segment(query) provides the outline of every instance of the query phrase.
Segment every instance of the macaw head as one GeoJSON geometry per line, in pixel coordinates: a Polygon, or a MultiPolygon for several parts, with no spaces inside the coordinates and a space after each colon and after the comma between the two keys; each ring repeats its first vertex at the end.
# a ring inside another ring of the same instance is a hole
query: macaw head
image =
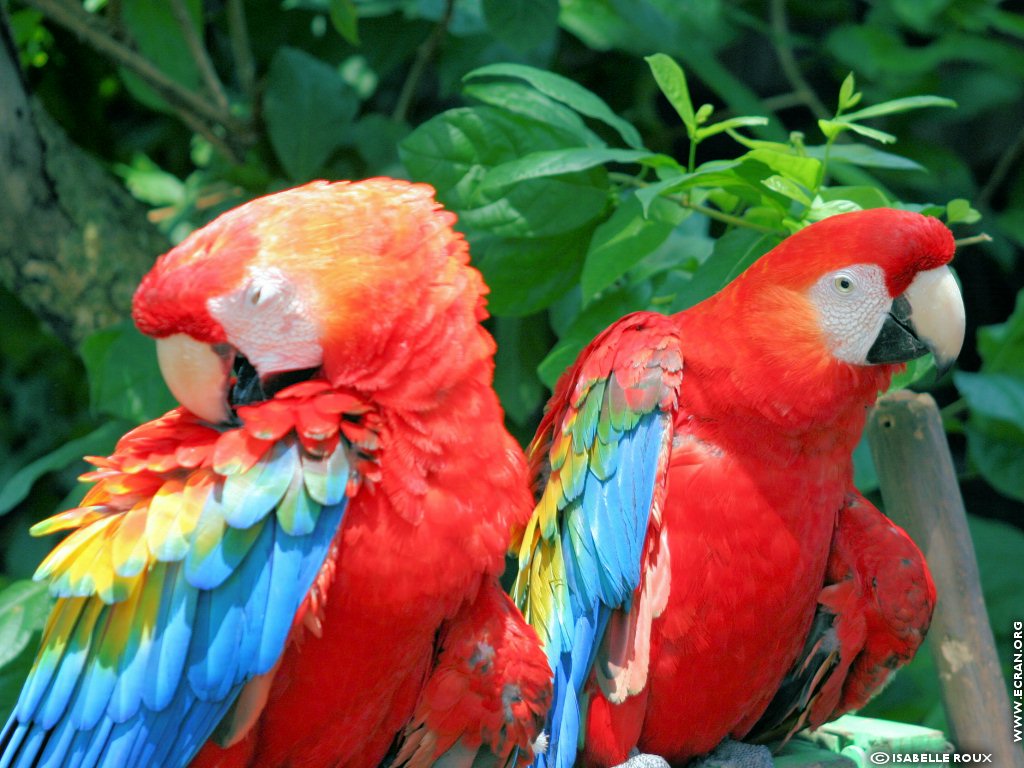
{"type": "Polygon", "coordinates": [[[941,374],[958,356],[965,336],[965,313],[961,293],[947,264],[955,252],[951,231],[937,219],[902,210],[872,209],[833,216],[797,232],[759,260],[736,281],[733,294],[753,318],[764,343],[774,350],[788,348],[786,363],[804,359],[810,365],[843,363],[860,368],[903,363],[931,352],[941,374]]]}
{"type": "Polygon", "coordinates": [[[317,375],[368,394],[385,396],[401,384],[407,395],[412,388],[431,385],[431,375],[411,373],[447,359],[464,360],[490,355],[493,346],[477,322],[485,316],[482,279],[469,267],[466,241],[452,229],[455,216],[440,209],[429,186],[388,179],[373,179],[361,182],[318,182],[259,198],[227,212],[161,256],[134,295],[133,318],[141,331],[157,339],[160,368],[174,396],[189,410],[212,423],[231,421],[232,406],[263,400],[288,383],[317,375]]]}

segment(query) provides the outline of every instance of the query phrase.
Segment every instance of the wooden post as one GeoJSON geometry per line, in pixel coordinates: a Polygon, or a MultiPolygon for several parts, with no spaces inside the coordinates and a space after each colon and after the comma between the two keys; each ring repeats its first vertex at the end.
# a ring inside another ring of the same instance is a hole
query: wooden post
{"type": "Polygon", "coordinates": [[[887,514],[907,531],[924,552],[936,585],[938,601],[930,631],[931,646],[939,672],[944,705],[951,737],[960,752],[992,753],[992,763],[1001,768],[1024,768],[1024,753],[1011,739],[1011,709],[982,595],[976,558],[968,528],[964,507],[937,406],[930,395],[901,391],[882,396],[869,417],[867,429],[887,514]]]}

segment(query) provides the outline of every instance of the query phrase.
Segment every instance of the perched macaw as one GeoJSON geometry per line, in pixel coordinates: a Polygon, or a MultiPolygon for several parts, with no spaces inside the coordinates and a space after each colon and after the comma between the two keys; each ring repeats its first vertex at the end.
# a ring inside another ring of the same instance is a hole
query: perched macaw
{"type": "Polygon", "coordinates": [[[1,768],[187,766],[211,735],[230,748],[208,745],[196,766],[376,766],[408,729],[407,764],[425,765],[444,754],[531,758],[531,744],[541,733],[551,674],[538,640],[498,584],[512,524],[524,525],[532,507],[525,458],[506,430],[492,383],[494,342],[479,322],[486,317],[483,280],[468,264],[467,245],[424,185],[379,178],[359,183],[315,183],[252,201],[220,217],[160,258],[134,295],[133,316],[140,330],[156,338],[161,371],[182,407],[125,435],[109,458],[93,458],[92,486],[80,506],[35,526],[35,534],[72,529],[36,572],[56,598],[33,669],[0,739],[1,768]]]}
{"type": "Polygon", "coordinates": [[[941,222],[912,212],[880,209],[838,215],[811,225],[782,242],[712,298],[670,317],[644,311],[624,317],[594,339],[559,382],[529,452],[539,498],[533,515],[516,540],[520,568],[512,594],[544,642],[556,679],[548,722],[551,744],[538,765],[572,766],[580,744],[587,765],[616,765],[637,749],[678,763],[709,752],[726,739],[742,739],[759,722],[789,672],[799,677],[801,649],[826,681],[812,676],[804,705],[792,680],[762,733],[802,717],[814,724],[862,703],[889,670],[912,654],[928,624],[933,596],[925,564],[909,540],[855,493],[851,458],[870,406],[904,362],[932,351],[941,369],[958,354],[964,335],[963,301],[947,264],[954,252],[953,237],[941,222]],[[808,640],[813,624],[821,639],[808,640]]]}

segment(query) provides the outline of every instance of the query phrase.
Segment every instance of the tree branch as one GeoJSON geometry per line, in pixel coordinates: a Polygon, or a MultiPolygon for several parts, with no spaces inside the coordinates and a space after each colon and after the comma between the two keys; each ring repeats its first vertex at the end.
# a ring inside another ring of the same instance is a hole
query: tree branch
{"type": "Polygon", "coordinates": [[[190,90],[166,75],[148,59],[117,40],[113,32],[104,20],[87,12],[77,3],[64,0],[24,0],[26,4],[41,12],[52,21],[68,29],[96,50],[135,73],[164,98],[180,117],[187,123],[186,115],[190,116],[192,126],[197,120],[222,126],[234,139],[246,142],[251,140],[249,126],[233,116],[224,108],[201,95],[190,90]]]}
{"type": "Polygon", "coordinates": [[[230,43],[236,71],[241,88],[251,103],[255,101],[255,66],[248,31],[243,0],[228,0],[227,7],[227,19],[230,43]]]}
{"type": "Polygon", "coordinates": [[[429,36],[419,48],[416,57],[402,86],[392,117],[395,122],[401,122],[405,120],[416,88],[437,48],[444,36],[451,21],[454,9],[455,0],[446,0],[445,8],[443,14],[429,36]]]}
{"type": "Polygon", "coordinates": [[[201,74],[207,89],[217,103],[217,105],[225,114],[229,114],[229,104],[227,96],[206,49],[196,29],[188,8],[183,0],[170,0],[171,10],[183,34],[187,47],[201,74]]]}
{"type": "Polygon", "coordinates": [[[1024,150],[1024,127],[1018,133],[1013,141],[1001,155],[976,200],[976,206],[988,206],[989,202],[1012,168],[1014,163],[1024,150]]]}
{"type": "Polygon", "coordinates": [[[827,119],[831,114],[802,75],[794,54],[785,5],[786,0],[772,0],[771,9],[772,41],[783,73],[800,100],[811,110],[818,119],[827,119]]]}

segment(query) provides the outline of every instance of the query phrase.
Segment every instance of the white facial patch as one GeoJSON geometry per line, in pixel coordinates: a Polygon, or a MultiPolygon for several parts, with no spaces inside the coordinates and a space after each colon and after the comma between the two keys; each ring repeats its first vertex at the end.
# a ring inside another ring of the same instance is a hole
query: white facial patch
{"type": "Polygon", "coordinates": [[[818,310],[819,320],[834,357],[850,364],[865,365],[867,356],[880,331],[892,304],[886,284],[884,270],[876,264],[856,264],[827,274],[811,287],[809,297],[818,310]]]}
{"type": "Polygon", "coordinates": [[[237,291],[210,299],[207,304],[208,310],[224,329],[229,342],[245,356],[262,377],[270,374],[316,367],[322,363],[322,349],[319,342],[320,329],[312,319],[295,286],[281,271],[275,268],[250,268],[247,279],[237,291]]]}

